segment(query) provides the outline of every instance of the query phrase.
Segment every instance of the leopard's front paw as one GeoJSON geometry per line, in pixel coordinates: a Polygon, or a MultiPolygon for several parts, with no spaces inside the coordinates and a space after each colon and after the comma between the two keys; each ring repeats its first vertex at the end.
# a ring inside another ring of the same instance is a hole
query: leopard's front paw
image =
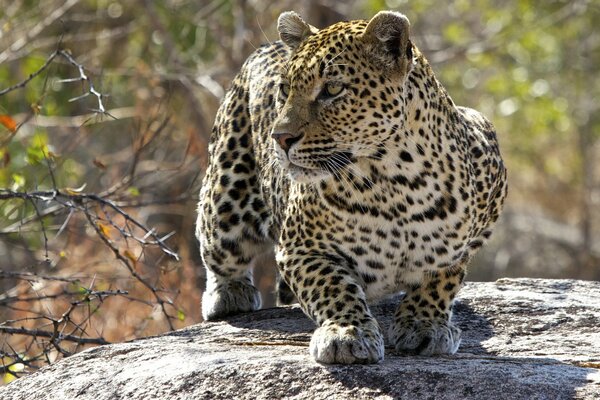
{"type": "Polygon", "coordinates": [[[450,323],[445,321],[408,319],[403,319],[392,325],[389,333],[390,341],[394,346],[397,352],[424,355],[449,354],[453,354],[458,350],[461,340],[461,333],[460,329],[450,323]]]}
{"type": "Polygon", "coordinates": [[[344,327],[334,324],[323,325],[314,331],[310,344],[310,351],[316,361],[328,364],[332,364],[336,363],[343,364],[363,364],[376,363],[384,359],[384,341],[376,322],[373,328],[361,328],[352,326],[344,327]]]}
{"type": "Polygon", "coordinates": [[[259,291],[250,283],[242,281],[232,281],[218,284],[217,286],[208,290],[203,294],[202,301],[202,315],[205,320],[215,320],[229,315],[257,310],[261,305],[261,297],[259,291]]]}

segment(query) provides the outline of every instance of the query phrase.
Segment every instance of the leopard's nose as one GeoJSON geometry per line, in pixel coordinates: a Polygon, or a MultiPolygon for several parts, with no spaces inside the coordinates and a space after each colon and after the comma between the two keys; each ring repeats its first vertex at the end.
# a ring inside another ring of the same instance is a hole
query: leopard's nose
{"type": "Polygon", "coordinates": [[[302,134],[293,134],[289,132],[276,132],[274,131],[271,135],[272,138],[276,140],[282,149],[287,153],[292,145],[297,142],[302,138],[302,134]]]}

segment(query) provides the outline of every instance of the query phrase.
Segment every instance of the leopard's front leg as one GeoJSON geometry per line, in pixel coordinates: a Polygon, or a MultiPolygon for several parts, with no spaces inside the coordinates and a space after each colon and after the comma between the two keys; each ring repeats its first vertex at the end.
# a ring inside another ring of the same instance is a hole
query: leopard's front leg
{"type": "Polygon", "coordinates": [[[277,252],[277,258],[283,277],[295,294],[304,312],[316,322],[318,327],[313,334],[310,345],[310,352],[317,361],[329,364],[336,363],[347,364],[358,363],[363,364],[380,362],[384,356],[384,342],[380,327],[368,308],[363,290],[351,270],[335,257],[318,252],[300,250],[296,248],[284,248],[277,252]]]}
{"type": "Polygon", "coordinates": [[[462,284],[465,274],[463,266],[457,268],[440,271],[426,275],[420,284],[409,287],[395,314],[394,322],[391,326],[389,334],[390,341],[398,352],[426,355],[441,354],[452,354],[457,351],[461,340],[461,330],[451,322],[452,310],[452,303],[462,284]]]}

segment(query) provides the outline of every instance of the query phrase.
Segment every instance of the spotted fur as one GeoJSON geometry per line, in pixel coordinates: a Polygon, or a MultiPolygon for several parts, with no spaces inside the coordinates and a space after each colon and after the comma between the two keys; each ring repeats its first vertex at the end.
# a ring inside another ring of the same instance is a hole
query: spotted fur
{"type": "Polygon", "coordinates": [[[384,343],[381,330],[367,303],[404,290],[388,336],[397,351],[431,355],[457,352],[461,331],[451,323],[452,303],[464,279],[466,264],[490,235],[506,194],[506,174],[492,125],[477,111],[456,106],[434,75],[425,57],[410,40],[408,19],[398,12],[380,12],[369,21],[342,22],[320,30],[305,23],[295,12],[282,13],[278,26],[282,40],[262,47],[249,57],[228,91],[216,117],[209,147],[210,159],[200,196],[197,232],[202,257],[207,269],[207,288],[202,301],[203,318],[210,320],[260,308],[260,297],[248,266],[254,256],[274,246],[280,273],[280,301],[289,302],[296,298],[306,314],[318,324],[311,341],[311,352],[318,361],[329,363],[373,363],[384,359],[384,343]]]}

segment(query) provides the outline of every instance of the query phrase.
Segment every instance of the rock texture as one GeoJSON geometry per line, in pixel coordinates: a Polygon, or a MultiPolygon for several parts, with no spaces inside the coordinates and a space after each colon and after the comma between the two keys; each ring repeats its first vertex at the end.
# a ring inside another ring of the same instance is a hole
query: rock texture
{"type": "MultiPolygon", "coordinates": [[[[455,317],[463,332],[463,341],[458,355],[432,358],[395,355],[387,348],[385,361],[377,365],[361,366],[319,365],[308,355],[308,345],[313,325],[298,308],[274,308],[234,317],[222,322],[201,324],[157,337],[94,348],[78,354],[0,388],[0,399],[22,399],[270,399],[275,398],[308,399],[351,398],[468,399],[600,399],[600,283],[566,280],[503,279],[493,283],[469,283],[461,292],[461,297],[455,307],[455,317]]],[[[373,308],[385,330],[393,310],[393,302],[387,301],[373,308]]]]}

